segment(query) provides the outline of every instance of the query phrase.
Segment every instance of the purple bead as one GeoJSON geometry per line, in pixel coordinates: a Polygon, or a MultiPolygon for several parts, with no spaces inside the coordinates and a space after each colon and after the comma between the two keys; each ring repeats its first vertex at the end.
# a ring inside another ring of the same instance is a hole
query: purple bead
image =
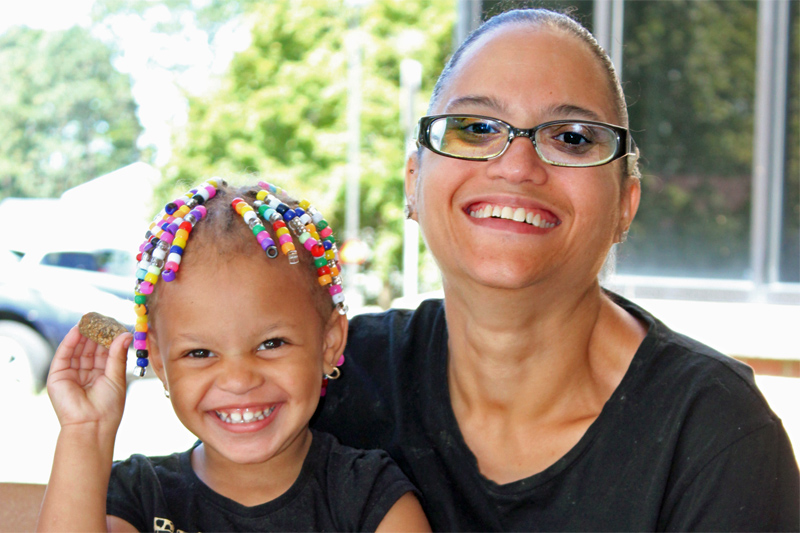
{"type": "Polygon", "coordinates": [[[162,273],[162,278],[163,278],[165,282],[173,282],[176,276],[175,272],[172,270],[164,270],[162,273]]]}
{"type": "Polygon", "coordinates": [[[134,340],[146,340],[147,334],[146,332],[140,332],[136,331],[138,332],[134,332],[134,340]]]}

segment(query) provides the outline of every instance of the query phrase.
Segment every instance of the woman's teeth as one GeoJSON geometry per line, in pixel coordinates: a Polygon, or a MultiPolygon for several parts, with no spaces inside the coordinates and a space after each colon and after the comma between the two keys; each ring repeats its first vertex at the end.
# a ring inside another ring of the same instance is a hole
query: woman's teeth
{"type": "Polygon", "coordinates": [[[274,405],[268,409],[252,411],[246,409],[243,411],[236,411],[229,413],[219,411],[215,411],[215,413],[219,419],[226,423],[236,424],[247,423],[265,419],[273,412],[276,406],[274,405]]]}
{"type": "Polygon", "coordinates": [[[477,218],[499,218],[519,222],[523,222],[541,228],[551,228],[556,226],[557,223],[549,222],[542,218],[540,214],[528,211],[521,207],[515,208],[509,206],[491,205],[487,204],[485,207],[475,210],[469,212],[470,216],[477,218]]]}

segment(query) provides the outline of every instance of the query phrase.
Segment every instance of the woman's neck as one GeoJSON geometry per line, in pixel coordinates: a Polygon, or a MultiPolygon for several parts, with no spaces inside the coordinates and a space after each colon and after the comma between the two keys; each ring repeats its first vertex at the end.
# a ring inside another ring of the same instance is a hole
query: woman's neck
{"type": "Polygon", "coordinates": [[[607,349],[606,345],[619,344],[621,338],[626,337],[631,324],[625,318],[627,314],[610,301],[603,293],[598,283],[594,282],[584,287],[574,287],[552,295],[537,287],[512,290],[474,287],[461,291],[445,286],[446,312],[449,336],[449,377],[452,395],[468,407],[512,413],[522,409],[521,416],[544,416],[565,402],[583,401],[602,406],[621,379],[638,343],[625,343],[631,356],[607,349]]]}

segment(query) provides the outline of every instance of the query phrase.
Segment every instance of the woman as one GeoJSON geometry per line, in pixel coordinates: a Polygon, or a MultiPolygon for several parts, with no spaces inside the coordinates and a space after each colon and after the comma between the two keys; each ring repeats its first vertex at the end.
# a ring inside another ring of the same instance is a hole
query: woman
{"type": "Polygon", "coordinates": [[[332,385],[317,424],[349,445],[386,448],[423,493],[425,510],[435,530],[776,530],[798,528],[798,470],[787,435],[754,384],[752,372],[745,366],[672,331],[637,306],[600,288],[597,276],[613,243],[622,241],[636,213],[640,194],[636,157],[620,85],[609,59],[589,33],[568,17],[543,10],[519,10],[494,17],[471,35],[452,57],[435,88],[428,116],[420,120],[419,150],[407,160],[406,191],[411,214],[443,273],[444,301],[426,301],[416,310],[355,317],[350,326],[350,343],[342,379],[332,385]]]}

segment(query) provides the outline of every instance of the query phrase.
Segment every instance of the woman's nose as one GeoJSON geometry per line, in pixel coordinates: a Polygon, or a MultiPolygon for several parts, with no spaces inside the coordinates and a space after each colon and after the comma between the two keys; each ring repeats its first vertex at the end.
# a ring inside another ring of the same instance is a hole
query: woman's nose
{"type": "Polygon", "coordinates": [[[220,366],[220,373],[216,381],[217,386],[227,392],[235,394],[243,394],[262,385],[265,380],[262,374],[258,372],[257,366],[254,361],[247,357],[231,357],[220,366]]]}
{"type": "Polygon", "coordinates": [[[541,160],[533,144],[533,139],[526,137],[516,137],[511,142],[504,154],[490,162],[494,163],[491,168],[491,178],[501,178],[514,183],[529,182],[542,186],[547,180],[548,165],[541,160]]]}

